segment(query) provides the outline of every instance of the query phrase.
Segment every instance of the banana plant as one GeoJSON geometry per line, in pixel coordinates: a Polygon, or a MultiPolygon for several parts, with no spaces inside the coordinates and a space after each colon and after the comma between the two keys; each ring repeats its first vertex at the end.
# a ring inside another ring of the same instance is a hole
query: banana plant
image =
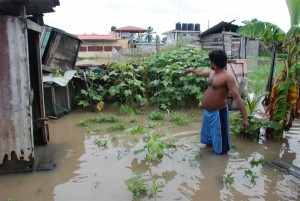
{"type": "Polygon", "coordinates": [[[277,129],[272,129],[270,132],[274,138],[282,138],[283,132],[289,130],[292,125],[294,119],[300,117],[299,109],[300,109],[299,93],[300,73],[300,60],[299,56],[300,52],[300,44],[299,40],[300,36],[300,29],[299,25],[300,19],[300,0],[285,0],[290,13],[291,21],[291,29],[286,33],[277,26],[271,23],[261,21],[248,24],[240,28],[237,32],[238,34],[248,36],[246,37],[258,38],[266,42],[270,42],[276,45],[282,42],[283,46],[287,53],[287,58],[285,59],[284,68],[277,76],[271,89],[269,105],[266,111],[269,115],[271,121],[276,121],[282,126],[277,129]]]}
{"type": "Polygon", "coordinates": [[[284,46],[287,52],[287,58],[285,59],[284,68],[277,76],[274,83],[272,90],[270,104],[267,109],[267,111],[270,115],[270,119],[278,122],[282,125],[282,129],[275,130],[273,134],[274,137],[282,137],[283,130],[289,130],[295,118],[300,118],[299,108],[300,110],[299,91],[299,84],[300,60],[299,56],[300,52],[300,45],[299,41],[300,33],[300,27],[295,25],[287,32],[286,38],[284,42],[284,46]]]}

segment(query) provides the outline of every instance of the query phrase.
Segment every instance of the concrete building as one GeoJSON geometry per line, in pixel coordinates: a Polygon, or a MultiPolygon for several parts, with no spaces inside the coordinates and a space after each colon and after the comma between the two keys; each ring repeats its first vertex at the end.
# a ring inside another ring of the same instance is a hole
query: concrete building
{"type": "Polygon", "coordinates": [[[162,33],[162,35],[166,35],[167,38],[166,43],[167,44],[173,44],[177,42],[178,40],[182,40],[188,43],[189,44],[198,44],[199,46],[200,38],[200,32],[201,34],[200,28],[200,24],[186,23],[182,23],[182,25],[179,21],[175,26],[175,29],[162,33]]]}
{"type": "Polygon", "coordinates": [[[117,51],[119,51],[128,46],[128,39],[121,39],[115,34],[105,34],[107,35],[99,34],[78,34],[77,37],[82,41],[79,52],[78,59],[77,63],[76,64],[77,66],[84,65],[99,65],[104,63],[109,62],[112,60],[113,52],[113,48],[117,51]]]}

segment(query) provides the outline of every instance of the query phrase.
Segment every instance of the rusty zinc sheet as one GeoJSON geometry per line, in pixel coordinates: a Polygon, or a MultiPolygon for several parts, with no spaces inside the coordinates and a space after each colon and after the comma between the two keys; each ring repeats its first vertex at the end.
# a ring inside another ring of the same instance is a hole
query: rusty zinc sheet
{"type": "Polygon", "coordinates": [[[25,162],[33,160],[34,148],[32,130],[30,98],[30,89],[27,44],[27,32],[25,24],[21,19],[17,17],[0,15],[0,96],[1,94],[0,103],[0,166],[6,162],[12,160],[25,162]]]}

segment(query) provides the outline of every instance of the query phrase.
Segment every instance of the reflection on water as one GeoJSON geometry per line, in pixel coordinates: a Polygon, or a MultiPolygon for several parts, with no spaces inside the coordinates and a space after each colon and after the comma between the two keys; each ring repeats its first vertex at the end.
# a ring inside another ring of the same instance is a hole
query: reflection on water
{"type": "MultiPolygon", "coordinates": [[[[261,144],[236,136],[231,136],[231,142],[236,146],[226,155],[219,156],[214,154],[211,147],[206,147],[199,144],[199,130],[201,126],[202,110],[195,108],[176,111],[189,122],[187,126],[179,126],[169,121],[167,115],[164,121],[156,122],[149,120],[149,110],[145,110],[145,115],[129,116],[120,116],[116,110],[108,108],[102,114],[106,116],[114,115],[129,128],[137,124],[145,127],[150,124],[155,127],[156,131],[161,133],[168,131],[177,137],[176,148],[168,149],[161,161],[152,161],[146,160],[146,151],[141,151],[144,146],[141,134],[131,135],[122,131],[113,132],[108,129],[111,124],[107,123],[98,124],[96,129],[90,133],[82,127],[78,126],[80,120],[90,118],[98,114],[79,111],[75,111],[50,124],[50,142],[47,146],[35,147],[35,160],[37,166],[39,161],[46,158],[55,162],[56,166],[53,170],[41,172],[36,171],[25,174],[9,174],[0,176],[0,200],[14,199],[20,201],[34,200],[49,201],[81,200],[128,201],[133,200],[131,192],[127,190],[126,183],[137,171],[142,173],[148,179],[154,178],[163,185],[162,192],[158,193],[156,200],[166,201],[173,200],[257,200],[299,200],[300,188],[300,180],[295,177],[282,172],[267,165],[251,165],[250,160],[264,158],[267,162],[280,157],[285,161],[300,167],[299,131],[300,127],[297,122],[290,132],[285,134],[285,139],[270,141],[261,144]],[[234,183],[230,185],[223,183],[223,177],[230,172],[234,178],[234,183]],[[94,139],[104,139],[108,141],[106,148],[95,145],[94,139]],[[245,170],[250,170],[256,176],[251,182],[251,175],[245,176],[245,170]],[[200,150],[201,156],[197,159],[196,155],[200,150]]],[[[145,200],[155,200],[151,199],[145,198],[145,200]]]]}

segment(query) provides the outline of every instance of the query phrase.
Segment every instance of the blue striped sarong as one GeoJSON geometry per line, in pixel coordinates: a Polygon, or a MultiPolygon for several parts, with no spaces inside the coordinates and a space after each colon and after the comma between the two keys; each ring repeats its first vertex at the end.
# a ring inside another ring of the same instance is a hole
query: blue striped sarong
{"type": "Polygon", "coordinates": [[[224,108],[219,110],[211,111],[204,110],[204,114],[202,123],[201,136],[201,143],[209,145],[212,145],[214,152],[217,154],[228,153],[226,152],[230,150],[230,145],[229,124],[229,117],[228,108],[224,108]]]}

